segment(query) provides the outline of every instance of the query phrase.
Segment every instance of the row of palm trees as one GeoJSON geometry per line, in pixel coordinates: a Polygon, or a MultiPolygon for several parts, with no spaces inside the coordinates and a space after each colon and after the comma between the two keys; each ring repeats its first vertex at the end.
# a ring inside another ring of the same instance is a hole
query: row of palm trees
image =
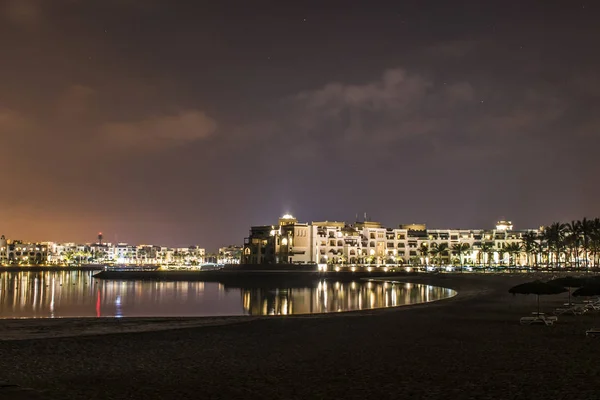
{"type": "MultiPolygon", "coordinates": [[[[61,253],[61,260],[67,265],[77,265],[91,263],[105,262],[109,260],[108,254],[104,252],[92,252],[84,250],[66,250],[61,253]]],[[[175,251],[170,262],[182,264],[189,262],[192,265],[197,265],[201,262],[195,259],[194,259],[187,253],[175,251]]],[[[163,254],[156,256],[155,254],[153,260],[150,256],[142,252],[135,257],[132,255],[127,259],[134,260],[141,263],[157,260],[162,263],[167,263],[167,255],[163,254]]],[[[204,259],[210,262],[216,262],[219,257],[217,254],[209,253],[204,256],[204,259]]]]}
{"type": "MultiPolygon", "coordinates": [[[[453,260],[460,265],[464,265],[464,256],[472,250],[468,243],[461,243],[453,244],[451,248],[445,243],[432,243],[431,247],[423,243],[419,249],[420,256],[425,260],[429,255],[435,263],[442,264],[444,259],[452,255],[457,257],[453,260]]],[[[509,243],[505,246],[501,248],[496,248],[492,242],[486,242],[481,245],[474,264],[481,265],[486,264],[490,267],[495,254],[499,254],[499,258],[503,259],[505,254],[509,254],[509,265],[514,265],[523,251],[523,246],[518,243],[509,243]]]]}
{"type": "Polygon", "coordinates": [[[534,232],[529,232],[523,236],[523,251],[527,254],[528,264],[536,266],[540,264],[553,265],[558,267],[569,266],[585,268],[598,265],[598,257],[600,253],[600,218],[590,219],[585,218],[567,223],[556,222],[546,227],[538,234],[534,232]]]}
{"type": "MultiPolygon", "coordinates": [[[[591,219],[583,218],[582,220],[565,223],[556,222],[538,231],[529,231],[523,234],[520,242],[511,242],[500,248],[496,248],[493,242],[483,242],[478,249],[476,260],[472,260],[476,265],[491,264],[495,254],[502,260],[507,253],[509,257],[508,264],[514,265],[523,260],[521,256],[525,254],[525,261],[524,265],[537,267],[544,266],[586,268],[599,265],[600,251],[600,218],[591,219]]],[[[463,257],[471,251],[470,245],[466,243],[457,243],[450,247],[445,243],[433,243],[429,246],[423,243],[419,249],[421,259],[427,259],[429,255],[435,263],[442,264],[444,259],[452,255],[458,257],[454,260],[463,265],[463,257]]]]}

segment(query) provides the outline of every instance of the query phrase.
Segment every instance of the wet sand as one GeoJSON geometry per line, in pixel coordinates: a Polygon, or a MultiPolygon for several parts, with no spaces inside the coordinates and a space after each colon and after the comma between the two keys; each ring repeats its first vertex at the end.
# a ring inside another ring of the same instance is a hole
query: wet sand
{"type": "MultiPolygon", "coordinates": [[[[600,390],[600,339],[585,338],[584,330],[600,324],[600,315],[561,316],[554,326],[520,326],[517,320],[535,310],[535,296],[513,296],[507,293],[509,286],[529,280],[532,276],[508,276],[464,275],[412,276],[407,281],[434,284],[459,290],[456,297],[434,303],[389,309],[313,316],[286,317],[114,320],[49,320],[0,322],[0,380],[34,389],[41,399],[122,399],[271,398],[302,399],[327,398],[514,399],[519,398],[596,399],[600,390]],[[166,329],[173,327],[178,329],[127,333],[135,330],[166,329]],[[78,336],[40,339],[45,336],[82,335],[78,336]]],[[[566,301],[566,294],[542,298],[543,307],[548,311],[566,301]]],[[[0,389],[0,398],[35,398],[31,397],[9,397],[0,389]]]]}

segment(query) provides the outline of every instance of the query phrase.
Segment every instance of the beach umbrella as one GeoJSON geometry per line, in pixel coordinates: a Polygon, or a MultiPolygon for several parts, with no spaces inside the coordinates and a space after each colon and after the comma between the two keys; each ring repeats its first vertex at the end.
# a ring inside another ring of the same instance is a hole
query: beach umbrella
{"type": "Polygon", "coordinates": [[[573,296],[577,297],[582,296],[582,297],[591,296],[600,296],[600,284],[599,282],[595,282],[592,284],[585,284],[587,285],[581,287],[573,292],[573,296]]]}
{"type": "Polygon", "coordinates": [[[578,288],[583,286],[586,284],[586,280],[582,278],[579,278],[571,276],[567,276],[555,279],[546,282],[549,284],[556,285],[563,287],[568,288],[569,296],[569,306],[571,303],[571,288],[578,288]]]}
{"type": "Polygon", "coordinates": [[[581,287],[573,292],[573,296],[577,297],[582,296],[582,297],[593,296],[600,296],[600,282],[594,279],[593,283],[589,283],[582,287],[581,287]]]}
{"type": "Polygon", "coordinates": [[[537,280],[538,281],[529,282],[518,285],[513,287],[509,289],[509,293],[516,294],[534,294],[537,296],[537,300],[538,316],[540,311],[539,295],[550,295],[563,293],[567,291],[564,287],[557,285],[547,283],[537,280]]]}

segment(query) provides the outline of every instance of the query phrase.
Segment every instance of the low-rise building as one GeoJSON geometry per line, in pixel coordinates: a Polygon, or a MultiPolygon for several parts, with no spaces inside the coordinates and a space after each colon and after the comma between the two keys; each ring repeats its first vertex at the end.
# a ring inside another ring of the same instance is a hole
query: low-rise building
{"type": "MultiPolygon", "coordinates": [[[[106,264],[178,265],[200,265],[206,262],[206,250],[199,246],[191,246],[179,248],[172,248],[153,245],[133,245],[126,243],[113,244],[102,241],[103,237],[100,232],[97,242],[84,244],[72,243],[43,242],[39,243],[30,243],[19,240],[7,240],[4,236],[0,236],[0,264],[11,265],[47,264],[58,265],[106,264]]],[[[235,246],[229,246],[227,252],[227,259],[235,263],[236,251],[235,246]]],[[[238,247],[238,252],[241,252],[241,247],[238,247]]]]}
{"type": "Polygon", "coordinates": [[[136,264],[138,260],[137,257],[138,249],[136,246],[125,243],[119,243],[113,247],[112,256],[109,253],[109,260],[114,262],[118,264],[136,264]]]}
{"type": "Polygon", "coordinates": [[[8,240],[4,239],[1,243],[5,243],[5,263],[13,265],[19,264],[24,265],[38,265],[47,263],[48,252],[48,248],[45,244],[39,243],[27,243],[20,240],[8,240]]]}
{"type": "Polygon", "coordinates": [[[235,245],[228,246],[219,248],[218,256],[217,261],[218,264],[238,264],[240,263],[243,247],[235,245]]]}

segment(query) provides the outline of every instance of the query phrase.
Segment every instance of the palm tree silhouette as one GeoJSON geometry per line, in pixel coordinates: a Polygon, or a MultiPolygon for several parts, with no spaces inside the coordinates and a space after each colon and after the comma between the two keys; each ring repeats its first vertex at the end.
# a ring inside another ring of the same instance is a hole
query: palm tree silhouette
{"type": "Polygon", "coordinates": [[[581,242],[583,249],[583,253],[585,265],[586,270],[589,266],[589,253],[590,245],[596,229],[596,220],[589,220],[584,217],[580,222],[580,228],[581,242]]]}
{"type": "Polygon", "coordinates": [[[442,263],[442,258],[447,254],[448,250],[448,244],[446,243],[433,243],[430,250],[430,253],[435,256],[439,259],[439,264],[441,267],[442,263]]]}
{"type": "MultiPolygon", "coordinates": [[[[527,263],[528,266],[531,266],[531,256],[535,251],[537,243],[538,237],[535,232],[530,231],[523,234],[522,239],[523,249],[526,253],[527,263]]],[[[537,265],[537,260],[536,263],[537,265]]]]}
{"type": "Polygon", "coordinates": [[[600,251],[600,218],[596,218],[591,222],[592,228],[590,239],[590,248],[592,255],[592,262],[595,268],[598,265],[597,256],[600,251]]]}
{"type": "Polygon", "coordinates": [[[452,253],[458,256],[459,258],[460,263],[461,267],[461,271],[462,271],[463,261],[463,255],[470,249],[470,245],[467,243],[457,243],[453,245],[452,246],[452,253]]]}
{"type": "Polygon", "coordinates": [[[575,262],[575,266],[578,267],[579,251],[580,241],[581,225],[581,221],[571,221],[571,223],[567,223],[565,227],[565,231],[564,242],[565,246],[569,248],[570,251],[568,253],[574,258],[575,262]]]}
{"type": "Polygon", "coordinates": [[[419,252],[420,254],[423,258],[423,262],[426,266],[427,262],[427,256],[430,254],[430,250],[427,244],[423,243],[419,248],[419,252]]]}
{"type": "Polygon", "coordinates": [[[491,242],[486,242],[482,244],[481,248],[481,252],[485,254],[486,254],[487,258],[488,267],[492,268],[491,267],[491,261],[493,257],[494,251],[495,253],[494,244],[491,242]]]}
{"type": "Polygon", "coordinates": [[[566,224],[558,222],[554,222],[549,226],[544,228],[543,235],[548,247],[548,262],[550,265],[551,254],[553,251],[555,256],[554,261],[556,266],[560,268],[560,255],[564,248],[564,241],[566,229],[567,228],[566,224]]]}
{"type": "Polygon", "coordinates": [[[504,247],[504,251],[508,253],[509,255],[509,265],[511,265],[511,263],[516,266],[516,259],[521,252],[523,248],[521,244],[519,243],[509,243],[504,247]]]}

